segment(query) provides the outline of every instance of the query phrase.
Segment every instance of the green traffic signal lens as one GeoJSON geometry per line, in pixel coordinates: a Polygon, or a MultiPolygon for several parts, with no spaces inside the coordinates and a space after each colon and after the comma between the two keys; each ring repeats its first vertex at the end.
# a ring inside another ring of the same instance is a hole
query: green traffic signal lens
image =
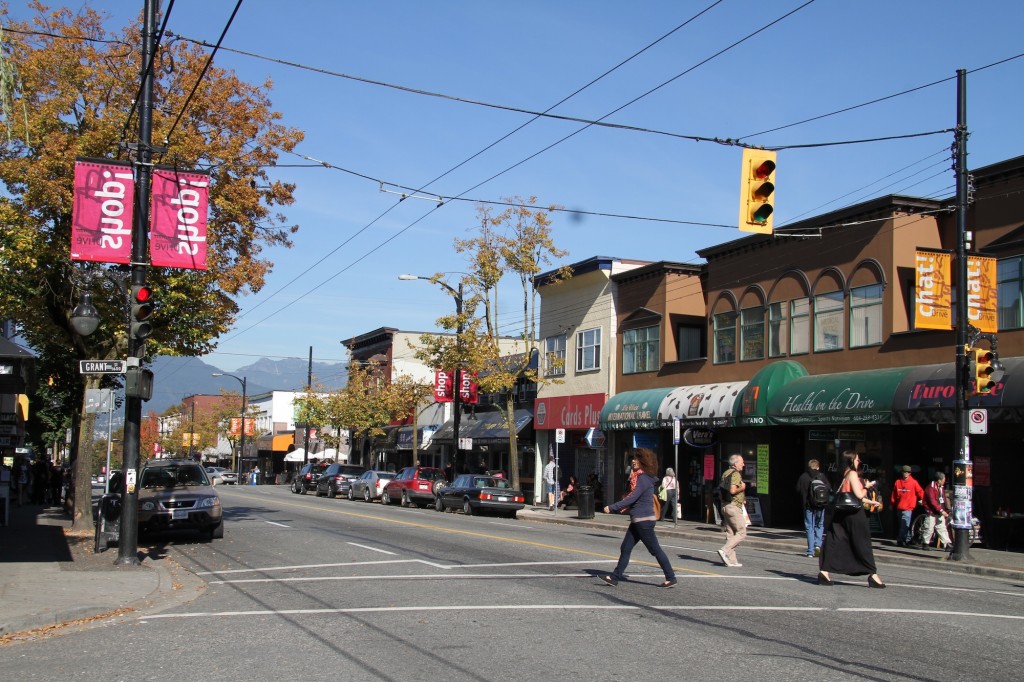
{"type": "Polygon", "coordinates": [[[768,219],[773,212],[773,207],[769,204],[764,204],[754,211],[751,217],[751,222],[763,225],[767,223],[768,219]]]}

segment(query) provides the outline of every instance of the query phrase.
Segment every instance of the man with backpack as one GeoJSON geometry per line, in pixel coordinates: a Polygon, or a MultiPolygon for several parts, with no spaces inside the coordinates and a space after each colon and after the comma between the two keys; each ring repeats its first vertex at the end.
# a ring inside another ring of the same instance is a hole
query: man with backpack
{"type": "Polygon", "coordinates": [[[824,512],[829,500],[830,492],[830,486],[827,478],[820,470],[820,464],[818,460],[812,459],[808,461],[807,469],[799,478],[796,486],[796,490],[804,505],[804,523],[807,541],[806,557],[815,557],[820,555],[823,538],[824,522],[824,512]]]}

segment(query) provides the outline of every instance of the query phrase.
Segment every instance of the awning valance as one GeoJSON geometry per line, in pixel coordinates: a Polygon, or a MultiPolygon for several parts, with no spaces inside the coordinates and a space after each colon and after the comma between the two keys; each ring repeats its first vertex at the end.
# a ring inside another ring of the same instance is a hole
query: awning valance
{"type": "MultiPolygon", "coordinates": [[[[398,430],[397,443],[397,450],[412,450],[413,444],[413,426],[403,426],[398,430]]],[[[437,426],[433,425],[418,427],[417,432],[417,448],[424,448],[428,447],[437,430],[437,426]]]]}
{"type": "MultiPolygon", "coordinates": [[[[894,422],[898,424],[920,424],[953,423],[955,419],[955,367],[953,362],[912,368],[897,388],[893,409],[894,422]]],[[[1024,357],[1001,359],[1006,372],[990,395],[971,397],[968,401],[968,408],[987,408],[989,422],[1024,423],[1024,357]]]]}
{"type": "Polygon", "coordinates": [[[294,433],[261,436],[256,439],[257,449],[262,451],[281,452],[287,452],[289,447],[294,444],[294,433]]]}
{"type": "Polygon", "coordinates": [[[732,418],[738,413],[738,402],[747,381],[686,386],[672,389],[663,400],[659,410],[658,417],[661,422],[670,424],[677,417],[687,426],[707,426],[711,427],[732,425],[732,418]]]}
{"type": "Polygon", "coordinates": [[[623,392],[612,396],[605,404],[601,411],[600,426],[602,430],[641,430],[656,429],[664,427],[659,418],[659,412],[662,402],[674,389],[668,388],[657,388],[623,392]]]}
{"type": "MultiPolygon", "coordinates": [[[[461,414],[459,438],[472,438],[475,442],[508,441],[508,431],[503,414],[499,411],[491,411],[472,414],[461,414]]],[[[453,423],[450,419],[438,429],[431,440],[432,443],[451,443],[453,438],[453,423]]],[[[521,433],[525,428],[531,424],[533,417],[531,411],[527,409],[517,409],[514,416],[517,433],[521,433]]]]}
{"type": "Polygon", "coordinates": [[[888,368],[882,369],[808,376],[795,379],[774,392],[769,401],[767,413],[769,423],[777,424],[812,425],[847,424],[865,425],[874,424],[890,424],[892,420],[893,401],[898,385],[913,368],[888,368]]]}

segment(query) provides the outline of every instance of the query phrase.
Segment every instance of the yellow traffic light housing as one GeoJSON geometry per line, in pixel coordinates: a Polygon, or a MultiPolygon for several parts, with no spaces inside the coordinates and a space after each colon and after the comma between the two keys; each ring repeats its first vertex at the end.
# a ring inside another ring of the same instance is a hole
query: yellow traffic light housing
{"type": "Polygon", "coordinates": [[[980,348],[970,348],[972,356],[969,360],[969,366],[975,385],[974,395],[991,395],[1004,374],[1001,364],[993,351],[980,348]]]}
{"type": "Polygon", "coordinates": [[[775,186],[776,152],[756,149],[743,149],[738,227],[742,231],[771,234],[773,230],[774,194],[775,186]]]}

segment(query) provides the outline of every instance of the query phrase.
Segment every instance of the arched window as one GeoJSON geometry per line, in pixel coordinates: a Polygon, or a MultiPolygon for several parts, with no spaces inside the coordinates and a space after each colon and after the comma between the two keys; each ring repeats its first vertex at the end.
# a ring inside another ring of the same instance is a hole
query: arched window
{"type": "Polygon", "coordinates": [[[741,300],[739,313],[740,361],[760,360],[765,358],[765,310],[763,293],[758,288],[747,291],[741,300]]]}
{"type": "Polygon", "coordinates": [[[843,349],[844,341],[845,299],[844,284],[839,273],[829,269],[815,282],[814,307],[814,352],[823,352],[843,349]]]}
{"type": "Polygon", "coordinates": [[[774,358],[808,353],[810,345],[810,310],[808,294],[810,286],[806,276],[803,272],[794,270],[784,274],[772,288],[767,308],[768,318],[768,334],[767,351],[769,357],[774,358]]]}
{"type": "Polygon", "coordinates": [[[850,322],[849,337],[849,347],[854,348],[877,345],[883,343],[883,300],[884,284],[881,280],[881,268],[873,261],[867,261],[858,266],[850,278],[849,295],[850,306],[849,317],[850,322]]]}
{"type": "Polygon", "coordinates": [[[714,364],[736,363],[737,315],[734,299],[730,296],[720,298],[715,307],[715,311],[713,315],[714,355],[713,360],[714,364]]]}

